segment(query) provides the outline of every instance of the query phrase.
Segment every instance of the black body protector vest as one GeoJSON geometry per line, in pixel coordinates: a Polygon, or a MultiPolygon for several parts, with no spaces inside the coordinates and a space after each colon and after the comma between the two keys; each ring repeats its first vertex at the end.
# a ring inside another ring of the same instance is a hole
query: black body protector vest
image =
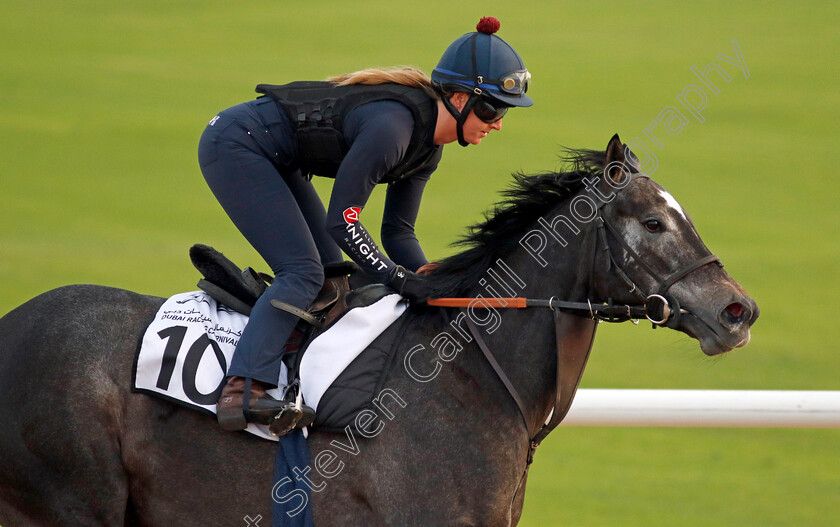
{"type": "Polygon", "coordinates": [[[343,134],[345,117],[356,107],[369,102],[384,100],[398,101],[410,109],[414,122],[410,144],[402,161],[379,181],[385,183],[390,183],[411,175],[426,167],[439,147],[427,144],[427,137],[436,124],[436,101],[422,89],[395,84],[337,86],[331,82],[299,81],[283,85],[258,84],[256,91],[273,98],[286,113],[295,127],[295,145],[297,153],[297,166],[306,177],[313,175],[335,178],[339,167],[349,148],[343,134]]]}

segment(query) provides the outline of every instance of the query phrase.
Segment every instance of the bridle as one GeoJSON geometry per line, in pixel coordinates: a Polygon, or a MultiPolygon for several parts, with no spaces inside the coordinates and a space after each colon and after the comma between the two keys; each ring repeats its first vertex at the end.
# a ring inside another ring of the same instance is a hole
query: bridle
{"type": "MultiPolygon", "coordinates": [[[[646,318],[655,326],[677,327],[681,314],[689,312],[680,308],[676,298],[666,296],[672,286],[693,272],[711,263],[723,266],[718,257],[710,253],[664,277],[651,267],[627,242],[621,234],[603,215],[603,201],[592,220],[597,221],[597,237],[593,247],[592,263],[588,280],[589,286],[586,303],[563,301],[556,297],[547,299],[507,298],[447,298],[429,299],[427,303],[434,306],[470,308],[476,307],[511,308],[543,307],[552,309],[554,315],[557,358],[554,404],[548,417],[532,436],[528,412],[517,390],[494,357],[475,324],[468,315],[466,320],[469,330],[486,359],[517,405],[529,436],[529,448],[522,482],[539,444],[564,418],[570,407],[588,357],[598,321],[619,322],[646,318]],[[629,288],[629,292],[640,298],[641,304],[614,304],[609,298],[605,303],[588,299],[595,296],[594,274],[599,250],[608,253],[608,265],[629,288]],[[616,260],[610,248],[608,232],[636,263],[657,282],[653,293],[644,292],[627,274],[623,265],[616,260]]],[[[636,174],[633,179],[649,177],[636,174]]]]}
{"type": "MultiPolygon", "coordinates": [[[[620,232],[604,217],[600,206],[595,219],[598,223],[597,231],[598,239],[603,251],[607,253],[611,267],[623,282],[630,288],[628,292],[637,296],[643,301],[640,307],[644,310],[644,316],[655,326],[665,326],[674,329],[678,326],[681,315],[688,312],[681,308],[677,299],[667,294],[672,286],[693,272],[711,263],[715,263],[722,268],[723,264],[717,256],[710,253],[685,266],[673,273],[664,277],[650,266],[627,242],[620,232]],[[607,236],[608,231],[611,235],[626,252],[657,284],[652,292],[646,292],[633,281],[627,274],[622,265],[617,262],[610,248],[607,236]]],[[[611,322],[620,322],[628,319],[624,318],[617,320],[605,320],[611,322]]],[[[590,293],[594,292],[594,288],[590,278],[590,293]]],[[[634,179],[649,178],[643,175],[637,175],[634,179]]],[[[629,312],[634,312],[633,306],[626,306],[629,312]]]]}

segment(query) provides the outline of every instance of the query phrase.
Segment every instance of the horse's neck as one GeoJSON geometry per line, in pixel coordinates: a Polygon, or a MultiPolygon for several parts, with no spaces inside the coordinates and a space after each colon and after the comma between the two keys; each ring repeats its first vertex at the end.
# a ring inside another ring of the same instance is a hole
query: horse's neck
{"type": "MultiPolygon", "coordinates": [[[[555,329],[552,311],[546,308],[529,308],[525,309],[499,309],[501,321],[496,330],[489,334],[485,331],[479,330],[494,356],[510,379],[530,413],[529,418],[529,433],[533,434],[545,420],[554,404],[554,388],[556,377],[556,351],[555,329]]],[[[558,243],[544,251],[542,255],[549,263],[544,269],[533,256],[524,250],[518,250],[505,259],[505,264],[525,283],[517,295],[529,298],[545,298],[556,297],[560,300],[585,302],[589,292],[592,261],[595,238],[585,230],[563,247],[558,243]]]]}
{"type": "MultiPolygon", "coordinates": [[[[477,310],[477,318],[495,312],[501,319],[494,331],[490,322],[475,320],[479,333],[519,393],[528,412],[527,432],[515,403],[467,333],[462,312],[426,310],[409,311],[402,327],[400,367],[394,368],[385,383],[389,395],[380,395],[379,406],[389,410],[380,438],[357,449],[362,458],[347,465],[337,482],[362,487],[371,503],[387,508],[396,502],[392,499],[382,501],[381,475],[387,475],[388,495],[404,496],[411,503],[418,503],[418,495],[428,492],[438,506],[417,513],[419,522],[432,525],[451,523],[451,510],[458,510],[465,523],[480,525],[501,525],[519,520],[524,492],[524,474],[530,439],[553,403],[556,357],[553,317],[549,308],[477,310]],[[402,417],[393,418],[396,413],[403,407],[402,417]]],[[[523,250],[504,257],[504,268],[496,261],[492,270],[483,269],[485,282],[473,295],[542,298],[556,296],[564,300],[581,300],[573,295],[583,294],[590,264],[585,237],[570,241],[569,247],[543,252],[552,264],[545,268],[523,250]]],[[[348,426],[343,434],[316,433],[309,439],[314,458],[322,456],[317,452],[344,450],[359,437],[358,429],[348,426]]],[[[392,517],[406,518],[415,512],[407,512],[401,509],[390,510],[392,517]]],[[[342,492],[330,494],[333,501],[348,496],[342,492]]]]}

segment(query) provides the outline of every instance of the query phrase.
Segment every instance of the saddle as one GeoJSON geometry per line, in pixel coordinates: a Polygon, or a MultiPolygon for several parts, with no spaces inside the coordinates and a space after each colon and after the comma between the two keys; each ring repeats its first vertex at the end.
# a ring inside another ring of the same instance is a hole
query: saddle
{"type": "MultiPolygon", "coordinates": [[[[345,312],[354,307],[369,305],[392,291],[386,286],[375,282],[362,272],[358,265],[350,260],[324,265],[325,283],[307,311],[272,299],[272,306],[291,313],[301,319],[286,344],[286,354],[283,359],[292,370],[297,365],[296,354],[305,342],[326,329],[345,312]]],[[[273,280],[271,276],[248,267],[244,269],[240,268],[220,252],[207,245],[195,244],[189,250],[192,263],[203,276],[198,282],[197,286],[218,302],[246,315],[250,315],[253,306],[273,280]]]]}
{"type": "MultiPolygon", "coordinates": [[[[358,308],[371,307],[387,296],[396,294],[391,288],[373,281],[352,261],[325,265],[325,284],[307,311],[272,301],[274,307],[294,313],[300,319],[285,345],[286,350],[282,359],[288,370],[288,388],[283,400],[298,404],[302,390],[300,382],[302,362],[315,339],[334,326],[339,325],[358,308]]],[[[342,432],[348,424],[352,424],[359,411],[376,408],[377,398],[381,395],[384,380],[395,363],[394,355],[398,350],[399,337],[403,329],[377,338],[343,369],[321,395],[313,425],[320,430],[342,432]]],[[[198,283],[198,287],[221,304],[247,315],[271,282],[271,277],[250,268],[241,269],[219,252],[207,245],[194,245],[190,250],[191,260],[203,277],[198,283]]],[[[347,355],[335,348],[337,362],[347,355]]],[[[316,347],[316,355],[324,350],[316,347]]]]}

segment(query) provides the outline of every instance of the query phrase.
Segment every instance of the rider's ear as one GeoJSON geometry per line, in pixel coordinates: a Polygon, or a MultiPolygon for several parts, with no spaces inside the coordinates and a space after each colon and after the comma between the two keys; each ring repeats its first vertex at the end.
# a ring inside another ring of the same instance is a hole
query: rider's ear
{"type": "Polygon", "coordinates": [[[450,99],[452,103],[459,111],[462,110],[469,96],[468,94],[461,92],[456,92],[452,94],[451,99],[450,99]]]}
{"type": "Polygon", "coordinates": [[[626,163],[624,147],[617,133],[611,139],[607,145],[604,169],[605,176],[609,177],[614,183],[622,186],[627,183],[627,179],[630,171],[626,163]]]}

